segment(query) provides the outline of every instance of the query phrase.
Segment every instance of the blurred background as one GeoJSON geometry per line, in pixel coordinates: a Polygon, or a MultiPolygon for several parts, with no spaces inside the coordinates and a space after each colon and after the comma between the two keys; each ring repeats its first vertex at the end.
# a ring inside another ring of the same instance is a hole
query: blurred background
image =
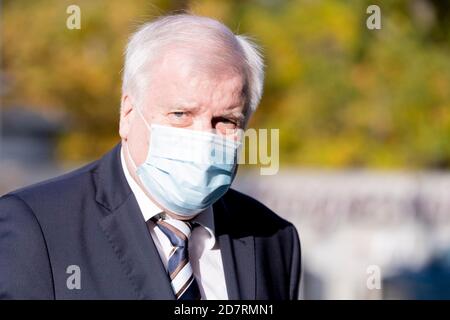
{"type": "Polygon", "coordinates": [[[118,124],[123,50],[129,35],[139,25],[160,15],[185,10],[219,19],[237,33],[250,35],[262,46],[267,65],[265,91],[260,107],[252,119],[250,128],[280,128],[280,172],[272,176],[260,176],[258,166],[242,166],[234,186],[253,196],[296,225],[302,242],[303,273],[301,299],[413,299],[450,298],[450,1],[430,0],[348,1],[303,0],[215,1],[73,0],[3,0],[1,4],[0,133],[0,195],[22,186],[66,172],[101,156],[119,141],[118,124]],[[367,6],[377,4],[381,10],[381,30],[369,30],[366,26],[367,6]],[[74,4],[81,8],[81,30],[66,28],[67,7],[74,4]],[[382,284],[375,285],[378,275],[382,284]]]}

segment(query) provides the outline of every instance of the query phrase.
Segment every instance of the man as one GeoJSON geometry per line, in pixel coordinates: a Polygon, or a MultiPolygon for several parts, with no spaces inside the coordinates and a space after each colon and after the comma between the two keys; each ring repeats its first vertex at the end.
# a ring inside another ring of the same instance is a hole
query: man
{"type": "Polygon", "coordinates": [[[101,159],[71,173],[3,196],[0,201],[0,298],[80,299],[297,299],[300,271],[300,246],[295,228],[255,200],[229,188],[237,170],[236,157],[239,146],[238,131],[244,129],[262,94],[263,64],[256,47],[244,37],[235,35],[221,23],[205,17],[184,14],[164,17],[145,25],[131,37],[126,50],[120,117],[121,143],[101,159]]]}

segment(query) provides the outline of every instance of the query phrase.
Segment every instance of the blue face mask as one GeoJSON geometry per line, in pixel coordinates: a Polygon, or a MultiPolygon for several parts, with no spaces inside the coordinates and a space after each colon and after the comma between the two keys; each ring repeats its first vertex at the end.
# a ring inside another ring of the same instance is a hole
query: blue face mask
{"type": "Polygon", "coordinates": [[[137,168],[136,172],[141,182],[148,192],[160,206],[176,214],[187,217],[196,215],[217,201],[229,188],[235,176],[238,151],[241,143],[217,134],[212,133],[152,124],[151,127],[147,122],[139,110],[137,110],[147,127],[151,132],[148,154],[144,163],[137,168]]]}

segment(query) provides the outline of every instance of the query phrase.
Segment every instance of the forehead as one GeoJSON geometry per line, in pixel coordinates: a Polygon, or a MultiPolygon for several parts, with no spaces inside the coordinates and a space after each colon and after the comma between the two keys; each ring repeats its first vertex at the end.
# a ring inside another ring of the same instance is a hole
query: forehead
{"type": "Polygon", "coordinates": [[[213,59],[206,53],[188,54],[174,51],[161,56],[153,65],[151,73],[151,88],[149,88],[149,94],[160,103],[173,105],[178,103],[202,105],[207,104],[211,106],[224,107],[235,105],[243,104],[245,99],[246,78],[239,61],[232,63],[213,59]]]}

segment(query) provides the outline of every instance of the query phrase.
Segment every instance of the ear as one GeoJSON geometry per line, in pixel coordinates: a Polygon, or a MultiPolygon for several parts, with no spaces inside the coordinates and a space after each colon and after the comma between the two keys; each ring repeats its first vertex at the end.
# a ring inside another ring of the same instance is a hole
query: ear
{"type": "Polygon", "coordinates": [[[134,107],[131,101],[131,99],[129,95],[125,94],[122,97],[121,101],[120,118],[119,129],[119,133],[122,139],[126,141],[130,131],[132,122],[134,117],[134,107]]]}

